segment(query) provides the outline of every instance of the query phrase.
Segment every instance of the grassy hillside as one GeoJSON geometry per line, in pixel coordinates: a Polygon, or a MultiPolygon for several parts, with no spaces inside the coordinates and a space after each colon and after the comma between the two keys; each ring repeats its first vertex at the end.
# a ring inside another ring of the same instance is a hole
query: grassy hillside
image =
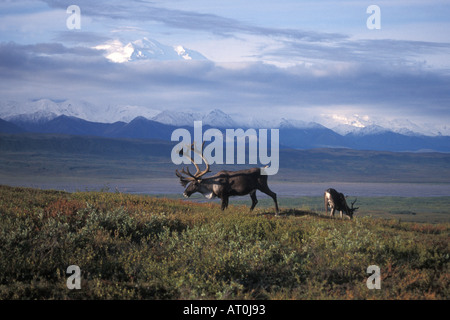
{"type": "Polygon", "coordinates": [[[247,206],[230,206],[229,210],[222,212],[217,204],[199,204],[159,198],[118,193],[92,192],[70,193],[0,186],[0,299],[295,299],[448,299],[450,286],[449,257],[449,224],[421,224],[362,217],[351,220],[330,219],[306,210],[283,208],[281,217],[275,217],[270,209],[261,208],[249,214],[247,206]],[[66,270],[69,265],[78,265],[81,270],[81,290],[69,290],[66,285],[67,277],[66,270]],[[368,290],[366,283],[369,276],[366,272],[369,265],[378,265],[381,271],[381,289],[368,290]]]}

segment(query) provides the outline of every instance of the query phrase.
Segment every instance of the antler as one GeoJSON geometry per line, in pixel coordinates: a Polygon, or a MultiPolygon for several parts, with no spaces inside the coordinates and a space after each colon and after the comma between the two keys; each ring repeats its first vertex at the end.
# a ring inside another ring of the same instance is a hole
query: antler
{"type": "Polygon", "coordinates": [[[351,203],[351,208],[356,210],[357,209],[360,207],[355,208],[353,207],[356,202],[357,202],[357,198],[354,198],[356,199],[352,202],[351,203]]]}
{"type": "Polygon", "coordinates": [[[202,144],[201,152],[197,152],[199,151],[195,150],[194,143],[191,145],[191,150],[196,153],[200,155],[206,166],[205,170],[201,171],[199,170],[197,165],[194,163],[196,166],[197,171],[195,175],[195,176],[197,179],[201,177],[207,173],[210,172],[210,166],[206,159],[203,155],[203,151],[205,143],[204,141],[202,144]]]}
{"type": "Polygon", "coordinates": [[[195,142],[191,144],[190,149],[194,152],[200,155],[204,162],[205,162],[206,166],[205,170],[201,171],[199,167],[191,157],[187,155],[183,154],[183,150],[180,150],[180,155],[182,154],[190,160],[194,165],[196,169],[196,173],[194,174],[190,173],[188,166],[186,169],[182,169],[181,173],[176,170],[176,174],[180,179],[184,187],[188,182],[193,181],[198,179],[207,173],[210,172],[210,166],[209,164],[203,155],[203,150],[205,142],[203,142],[201,152],[197,151],[194,146],[195,142]],[[184,174],[185,176],[181,175],[184,174]]]}

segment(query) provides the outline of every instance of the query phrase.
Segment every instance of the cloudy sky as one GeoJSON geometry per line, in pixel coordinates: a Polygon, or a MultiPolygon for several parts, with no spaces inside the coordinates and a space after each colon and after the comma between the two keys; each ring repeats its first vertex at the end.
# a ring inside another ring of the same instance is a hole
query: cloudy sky
{"type": "Polygon", "coordinates": [[[52,0],[44,1],[0,1],[0,97],[4,100],[15,100],[49,98],[55,100],[71,99],[106,105],[133,105],[159,110],[202,111],[220,109],[227,113],[269,118],[282,116],[302,120],[310,120],[321,115],[366,115],[373,117],[397,118],[442,125],[450,121],[450,4],[448,0],[344,1],[254,0],[242,1],[234,0],[220,1],[198,0],[148,1],[143,0],[125,1],[52,0]],[[160,61],[152,60],[126,61],[119,63],[107,59],[108,50],[98,50],[112,43],[126,44],[146,37],[168,46],[180,46],[201,53],[207,60],[160,61]],[[70,5],[76,5],[81,9],[80,29],[68,29],[66,22],[70,15],[66,11],[70,5]],[[375,3],[380,9],[381,29],[369,29],[367,8],[375,3]]]}

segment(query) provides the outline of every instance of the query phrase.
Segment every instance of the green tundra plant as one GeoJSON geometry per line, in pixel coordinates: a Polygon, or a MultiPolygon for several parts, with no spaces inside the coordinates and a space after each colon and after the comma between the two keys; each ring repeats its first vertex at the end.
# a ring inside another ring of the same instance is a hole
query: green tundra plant
{"type": "Polygon", "coordinates": [[[449,223],[436,224],[416,223],[356,216],[353,220],[331,219],[311,211],[292,208],[281,208],[281,215],[275,218],[271,208],[260,208],[252,212],[245,206],[232,206],[224,213],[216,202],[203,204],[179,200],[108,192],[82,192],[72,193],[0,186],[0,299],[313,299],[447,299],[449,295],[449,223]],[[380,268],[381,288],[372,290],[367,287],[367,267],[374,264],[380,268]],[[80,267],[80,289],[69,289],[66,283],[69,276],[67,269],[71,264],[80,267]]]}

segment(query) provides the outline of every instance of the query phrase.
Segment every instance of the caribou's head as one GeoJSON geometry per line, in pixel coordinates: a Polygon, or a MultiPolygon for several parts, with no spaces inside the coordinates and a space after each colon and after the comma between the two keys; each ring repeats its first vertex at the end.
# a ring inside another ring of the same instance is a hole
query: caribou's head
{"type": "MultiPolygon", "coordinates": [[[[177,169],[176,174],[179,178],[182,186],[186,188],[183,194],[187,198],[191,196],[193,193],[198,192],[204,195],[209,198],[213,198],[213,194],[207,187],[203,182],[202,178],[206,173],[210,172],[210,167],[207,161],[203,156],[203,149],[204,143],[203,143],[201,153],[194,148],[194,144],[191,145],[191,150],[196,153],[200,155],[206,165],[205,170],[201,171],[199,167],[189,155],[182,154],[186,157],[192,162],[196,169],[196,173],[192,174],[187,167],[181,170],[181,174],[177,169]]],[[[183,151],[181,149],[180,153],[181,155],[183,151]]]]}
{"type": "Polygon", "coordinates": [[[356,203],[357,199],[356,197],[355,199],[352,203],[351,201],[351,208],[348,208],[347,212],[351,220],[352,218],[353,220],[353,215],[355,211],[359,209],[359,207],[356,207],[355,209],[354,204],[356,203]]]}

